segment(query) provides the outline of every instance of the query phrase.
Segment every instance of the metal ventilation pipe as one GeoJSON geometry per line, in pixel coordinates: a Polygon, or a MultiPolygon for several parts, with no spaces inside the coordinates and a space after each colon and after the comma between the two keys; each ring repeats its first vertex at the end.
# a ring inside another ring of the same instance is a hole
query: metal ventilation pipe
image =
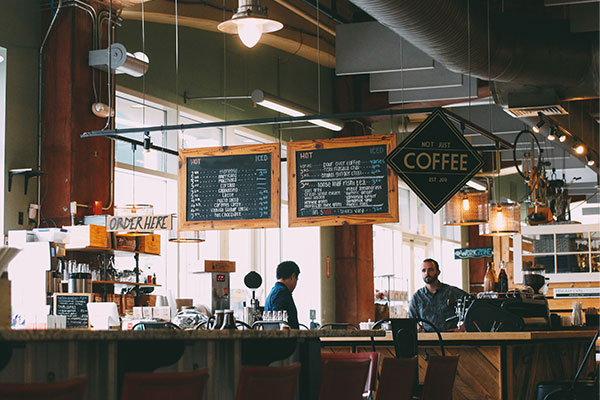
{"type": "Polygon", "coordinates": [[[598,96],[598,79],[593,75],[598,66],[593,64],[593,49],[598,47],[597,38],[586,34],[571,34],[566,23],[548,22],[535,19],[493,14],[489,15],[490,25],[488,30],[488,14],[485,2],[460,0],[350,0],[381,23],[453,71],[472,75],[485,80],[555,87],[563,98],[564,88],[579,88],[574,97],[598,96]],[[488,63],[488,33],[490,48],[488,63]]]}

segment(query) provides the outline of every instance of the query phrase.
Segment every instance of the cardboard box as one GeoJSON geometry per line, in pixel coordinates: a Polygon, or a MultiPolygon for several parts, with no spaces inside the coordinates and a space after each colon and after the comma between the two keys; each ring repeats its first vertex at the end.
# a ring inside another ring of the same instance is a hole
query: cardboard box
{"type": "Polygon", "coordinates": [[[160,239],[160,235],[156,234],[150,234],[152,235],[137,236],[137,250],[143,253],[146,253],[160,255],[160,250],[161,244],[160,239]]]}
{"type": "Polygon", "coordinates": [[[104,226],[92,225],[79,225],[77,226],[65,226],[63,228],[68,230],[69,234],[68,243],[66,246],[67,249],[91,247],[109,248],[109,236],[104,226]]]}
{"type": "Polygon", "coordinates": [[[11,326],[11,282],[7,279],[0,279],[0,329],[9,329],[11,326]]]}
{"type": "Polygon", "coordinates": [[[116,235],[115,238],[115,249],[117,250],[130,251],[135,251],[137,246],[137,244],[136,237],[132,236],[116,235]]]}

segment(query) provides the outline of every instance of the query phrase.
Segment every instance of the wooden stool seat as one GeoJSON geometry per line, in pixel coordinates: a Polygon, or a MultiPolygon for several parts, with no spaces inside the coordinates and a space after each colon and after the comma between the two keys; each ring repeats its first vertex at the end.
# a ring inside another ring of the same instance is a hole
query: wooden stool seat
{"type": "Polygon", "coordinates": [[[295,400],[301,365],[298,363],[285,367],[276,367],[246,366],[242,367],[237,391],[236,400],[295,400]]]}
{"type": "Polygon", "coordinates": [[[121,400],[202,400],[206,384],[209,375],[207,369],[188,372],[160,373],[126,373],[124,379],[121,400]]]}

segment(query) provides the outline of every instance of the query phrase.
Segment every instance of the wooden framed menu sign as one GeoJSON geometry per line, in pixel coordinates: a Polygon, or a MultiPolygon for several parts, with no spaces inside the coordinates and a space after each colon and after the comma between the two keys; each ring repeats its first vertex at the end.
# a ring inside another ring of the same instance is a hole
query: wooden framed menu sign
{"type": "Polygon", "coordinates": [[[395,146],[395,135],[380,135],[378,136],[351,137],[335,139],[289,142],[287,149],[288,169],[289,227],[317,225],[324,226],[332,225],[398,222],[398,211],[397,176],[386,166],[385,157],[395,146]]]}
{"type": "Polygon", "coordinates": [[[179,150],[178,189],[178,208],[179,230],[193,230],[263,228],[280,227],[280,143],[267,144],[232,146],[179,150]]]}

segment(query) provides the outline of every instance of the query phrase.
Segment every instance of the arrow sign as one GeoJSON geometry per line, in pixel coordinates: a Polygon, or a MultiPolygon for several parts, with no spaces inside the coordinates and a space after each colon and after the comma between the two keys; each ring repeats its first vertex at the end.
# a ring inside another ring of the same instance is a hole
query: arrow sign
{"type": "Polygon", "coordinates": [[[441,109],[436,110],[384,159],[392,169],[397,173],[428,207],[434,214],[479,171],[485,162],[441,109]]]}

